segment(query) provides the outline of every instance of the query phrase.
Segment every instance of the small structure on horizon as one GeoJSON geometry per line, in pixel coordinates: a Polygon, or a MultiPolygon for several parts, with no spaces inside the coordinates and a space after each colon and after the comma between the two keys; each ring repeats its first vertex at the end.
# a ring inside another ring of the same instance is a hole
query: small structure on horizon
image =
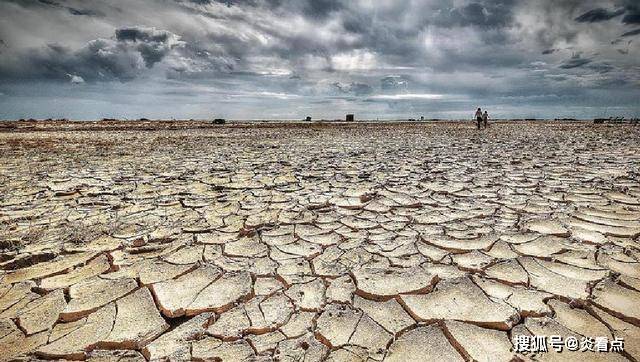
{"type": "Polygon", "coordinates": [[[312,121],[312,117],[311,116],[307,116],[305,120],[307,121],[305,122],[311,122],[312,121]]]}
{"type": "Polygon", "coordinates": [[[346,122],[353,122],[355,121],[355,117],[354,114],[347,114],[346,117],[346,122]]]}
{"type": "Polygon", "coordinates": [[[226,122],[226,120],[221,118],[216,118],[218,119],[214,119],[213,123],[216,124],[225,124],[226,122]]]}

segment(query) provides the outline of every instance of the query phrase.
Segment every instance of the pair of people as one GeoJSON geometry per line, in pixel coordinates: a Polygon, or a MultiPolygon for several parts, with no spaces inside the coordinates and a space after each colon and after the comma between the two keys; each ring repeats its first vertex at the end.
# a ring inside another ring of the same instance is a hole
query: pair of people
{"type": "Polygon", "coordinates": [[[488,120],[489,116],[488,117],[488,113],[485,109],[484,114],[481,109],[482,108],[478,108],[475,114],[476,119],[477,123],[477,129],[481,129],[482,124],[486,130],[488,124],[488,120]]]}

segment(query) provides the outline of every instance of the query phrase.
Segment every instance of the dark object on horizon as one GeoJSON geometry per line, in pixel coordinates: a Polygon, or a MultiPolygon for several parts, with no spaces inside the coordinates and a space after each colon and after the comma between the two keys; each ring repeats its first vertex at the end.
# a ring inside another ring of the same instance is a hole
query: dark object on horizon
{"type": "Polygon", "coordinates": [[[219,118],[218,119],[214,119],[213,123],[216,124],[225,124],[227,120],[219,118]]]}
{"type": "Polygon", "coordinates": [[[526,118],[525,121],[537,121],[537,119],[535,118],[526,118]]]}
{"type": "Polygon", "coordinates": [[[600,118],[598,119],[594,119],[594,124],[604,124],[605,120],[606,119],[600,118]]]}
{"type": "Polygon", "coordinates": [[[145,118],[140,118],[139,121],[146,122],[151,121],[149,119],[145,118]]]}
{"type": "Polygon", "coordinates": [[[305,120],[307,121],[305,122],[311,122],[312,120],[313,119],[309,116],[307,116],[305,120]]]}
{"type": "Polygon", "coordinates": [[[411,118],[407,120],[410,122],[416,122],[416,119],[411,118]]]}
{"type": "Polygon", "coordinates": [[[108,118],[104,118],[100,121],[105,122],[118,122],[118,119],[108,118]]]}
{"type": "Polygon", "coordinates": [[[425,120],[424,116],[421,116],[420,121],[424,121],[425,120]]]}
{"type": "Polygon", "coordinates": [[[346,117],[346,122],[353,122],[355,121],[355,117],[354,114],[347,114],[346,117]]]}

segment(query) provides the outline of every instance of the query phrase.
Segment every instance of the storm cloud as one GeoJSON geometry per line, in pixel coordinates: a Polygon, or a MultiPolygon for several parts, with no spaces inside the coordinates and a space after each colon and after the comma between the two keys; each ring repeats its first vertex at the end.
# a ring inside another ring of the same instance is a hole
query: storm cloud
{"type": "Polygon", "coordinates": [[[559,67],[563,69],[569,69],[581,67],[588,64],[592,62],[592,60],[590,59],[583,58],[578,54],[576,54],[569,59],[563,62],[559,67]]]}
{"type": "Polygon", "coordinates": [[[3,64],[0,75],[6,78],[29,79],[39,78],[55,80],[65,80],[69,75],[90,81],[129,81],[142,74],[145,69],[151,68],[157,63],[163,60],[169,53],[183,45],[178,36],[167,31],[156,30],[155,28],[133,27],[115,29],[115,35],[111,38],[101,38],[89,41],[83,46],[77,49],[73,49],[56,43],[48,43],[44,47],[28,49],[23,62],[12,64],[3,64]]]}
{"type": "Polygon", "coordinates": [[[628,37],[638,35],[640,34],[640,28],[622,34],[621,37],[628,37]]]}
{"type": "Polygon", "coordinates": [[[374,2],[362,0],[141,0],[133,2],[124,0],[83,1],[77,0],[13,0],[0,3],[0,53],[0,117],[14,118],[36,116],[27,103],[29,94],[36,94],[39,113],[68,111],[60,116],[84,118],[153,116],[184,118],[207,118],[213,115],[240,118],[301,118],[308,115],[331,118],[354,112],[369,118],[425,117],[460,118],[479,105],[492,108],[497,116],[562,116],[590,116],[599,112],[592,107],[601,105],[631,116],[639,112],[634,97],[639,96],[638,47],[631,41],[637,33],[639,8],[634,0],[551,1],[497,0],[403,0],[374,2]],[[60,93],[70,95],[60,100],[60,93]]]}
{"type": "Polygon", "coordinates": [[[625,9],[621,9],[613,11],[602,8],[596,8],[598,9],[593,9],[575,18],[575,21],[580,22],[599,22],[609,20],[613,18],[617,17],[621,15],[625,12],[625,9]]]}

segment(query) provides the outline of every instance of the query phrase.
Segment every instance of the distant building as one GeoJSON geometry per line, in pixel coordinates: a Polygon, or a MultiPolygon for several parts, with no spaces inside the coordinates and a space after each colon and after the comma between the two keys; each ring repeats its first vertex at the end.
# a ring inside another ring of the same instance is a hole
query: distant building
{"type": "Polygon", "coordinates": [[[214,119],[214,122],[212,123],[217,124],[225,124],[226,122],[226,120],[224,119],[220,119],[220,118],[218,119],[214,119]]]}
{"type": "Polygon", "coordinates": [[[346,117],[346,122],[353,122],[355,121],[355,117],[354,114],[347,114],[346,117]]]}
{"type": "Polygon", "coordinates": [[[311,122],[312,118],[309,116],[307,116],[306,119],[307,122],[311,122]]]}

